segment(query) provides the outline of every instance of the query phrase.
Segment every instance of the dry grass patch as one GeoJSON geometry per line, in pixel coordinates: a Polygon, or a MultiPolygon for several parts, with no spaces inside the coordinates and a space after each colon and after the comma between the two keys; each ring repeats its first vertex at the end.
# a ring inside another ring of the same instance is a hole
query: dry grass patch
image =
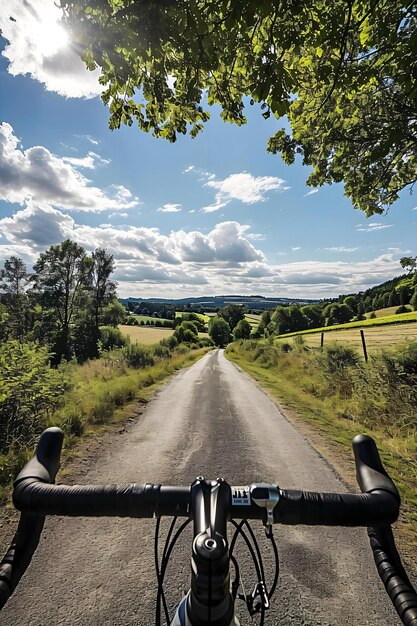
{"type": "Polygon", "coordinates": [[[119,329],[124,335],[129,337],[133,341],[148,345],[157,343],[161,340],[172,335],[174,330],[170,328],[133,326],[119,325],[119,329]]]}

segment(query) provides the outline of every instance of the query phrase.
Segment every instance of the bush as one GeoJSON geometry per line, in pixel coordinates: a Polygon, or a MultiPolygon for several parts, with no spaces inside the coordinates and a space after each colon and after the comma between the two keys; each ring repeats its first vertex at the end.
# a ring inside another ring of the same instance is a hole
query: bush
{"type": "Polygon", "coordinates": [[[404,305],[399,305],[401,306],[397,308],[395,312],[396,315],[399,314],[407,313],[411,311],[412,310],[408,307],[404,305]]]}
{"type": "Polygon", "coordinates": [[[370,314],[369,319],[376,319],[377,317],[375,312],[374,311],[370,314]]]}
{"type": "Polygon", "coordinates": [[[155,324],[154,322],[155,327],[162,327],[162,321],[159,319],[155,320],[155,324]]]}
{"type": "Polygon", "coordinates": [[[292,351],[293,349],[292,345],[291,344],[287,342],[283,342],[281,345],[281,351],[285,353],[288,353],[292,351]]]}
{"type": "Polygon", "coordinates": [[[320,360],[326,372],[333,374],[349,367],[353,367],[359,365],[359,357],[356,351],[348,346],[337,343],[331,343],[324,347],[320,360]]]}
{"type": "Polygon", "coordinates": [[[178,342],[177,338],[173,335],[165,338],[160,341],[160,345],[168,347],[171,350],[178,346],[178,342]]]}
{"type": "Polygon", "coordinates": [[[120,348],[126,345],[127,340],[118,328],[110,327],[100,327],[100,338],[101,346],[102,350],[110,350],[116,348],[120,348]]]}
{"type": "Polygon", "coordinates": [[[174,335],[177,339],[179,343],[182,342],[195,343],[198,339],[198,330],[196,326],[193,322],[189,321],[185,321],[175,328],[174,335]]]}
{"type": "Polygon", "coordinates": [[[144,320],[141,320],[140,323],[141,326],[144,326],[145,324],[144,320]]]}
{"type": "Polygon", "coordinates": [[[171,357],[171,353],[169,348],[166,346],[160,345],[156,345],[154,348],[154,352],[155,356],[162,358],[167,358],[171,357]]]}
{"type": "Polygon", "coordinates": [[[139,368],[143,368],[150,365],[154,365],[154,360],[151,353],[150,349],[144,346],[137,343],[133,343],[126,346],[123,350],[123,354],[125,358],[127,363],[130,367],[139,368]]]}
{"type": "Polygon", "coordinates": [[[46,427],[48,416],[59,404],[65,390],[71,387],[62,369],[52,369],[50,365],[50,354],[46,348],[34,343],[22,343],[12,340],[0,345],[0,452],[7,452],[15,442],[22,448],[25,444],[31,444],[34,438],[46,427]]]}

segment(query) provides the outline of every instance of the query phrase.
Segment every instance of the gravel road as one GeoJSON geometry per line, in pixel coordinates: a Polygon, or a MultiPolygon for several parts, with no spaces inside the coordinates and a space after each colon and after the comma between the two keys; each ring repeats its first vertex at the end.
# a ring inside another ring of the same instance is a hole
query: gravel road
{"type": "MultiPolygon", "coordinates": [[[[77,482],[158,482],[168,484],[190,484],[197,475],[213,478],[223,476],[232,484],[240,485],[263,480],[277,483],[283,487],[328,491],[346,491],[345,487],[328,464],[284,416],[267,395],[245,374],[224,358],[223,351],[217,350],[206,355],[196,364],[178,374],[160,389],[141,415],[125,432],[108,436],[77,482]]],[[[153,543],[154,521],[107,519],[56,519],[47,520],[41,543],[30,567],[16,592],[0,615],[0,626],[101,626],[154,625],[155,579],[153,564],[153,543]]],[[[399,622],[377,578],[369,548],[365,529],[349,529],[277,527],[275,532],[281,559],[280,585],[268,617],[268,624],[287,626],[312,626],[349,625],[396,626],[399,622]]],[[[180,598],[189,583],[189,533],[175,550],[175,565],[169,567],[167,595],[171,607],[180,598]]],[[[250,563],[242,546],[239,561],[247,590],[254,585],[250,563]]],[[[242,626],[253,623],[243,607],[238,611],[242,626]]],[[[266,558],[267,569],[272,561],[266,558]]]]}

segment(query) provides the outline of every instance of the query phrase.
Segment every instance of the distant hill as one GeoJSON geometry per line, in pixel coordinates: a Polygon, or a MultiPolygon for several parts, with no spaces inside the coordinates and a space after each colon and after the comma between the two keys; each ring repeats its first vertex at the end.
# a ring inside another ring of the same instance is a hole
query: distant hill
{"type": "Polygon", "coordinates": [[[192,297],[176,299],[154,298],[118,298],[125,306],[129,303],[140,302],[150,302],[180,306],[191,305],[209,309],[215,309],[230,304],[239,304],[244,305],[249,309],[261,310],[270,309],[274,309],[279,305],[284,305],[297,304],[302,306],[319,302],[318,299],[279,298],[264,297],[260,295],[242,296],[244,295],[221,295],[215,296],[192,297]]]}

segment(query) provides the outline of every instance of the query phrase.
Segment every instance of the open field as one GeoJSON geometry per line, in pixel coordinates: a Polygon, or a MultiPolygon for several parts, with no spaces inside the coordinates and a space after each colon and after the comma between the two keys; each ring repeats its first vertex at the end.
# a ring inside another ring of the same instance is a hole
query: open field
{"type": "Polygon", "coordinates": [[[366,328],[386,325],[407,324],[414,322],[415,324],[417,321],[417,311],[394,315],[384,316],[380,318],[370,319],[331,326],[299,331],[280,335],[280,338],[287,338],[298,335],[304,336],[310,334],[314,334],[319,332],[330,333],[338,333],[345,329],[362,328],[366,328]]]}
{"type": "MultiPolygon", "coordinates": [[[[210,318],[208,314],[204,314],[191,312],[206,323],[208,322],[210,318]]],[[[182,317],[185,312],[177,311],[175,315],[177,316],[175,317],[182,317]]]]}
{"type": "MultiPolygon", "coordinates": [[[[391,347],[410,340],[417,340],[417,323],[410,323],[408,324],[395,324],[379,326],[373,326],[368,328],[364,328],[364,332],[368,353],[382,348],[391,347]]],[[[359,328],[352,328],[324,334],[324,342],[325,346],[329,342],[341,342],[350,346],[362,352],[362,344],[359,328]]],[[[321,340],[321,332],[303,335],[303,341],[306,346],[319,349],[321,340]]],[[[284,336],[276,340],[281,342],[288,341],[284,336]]]]}
{"type": "Polygon", "coordinates": [[[129,336],[131,340],[144,344],[149,345],[157,343],[164,338],[172,335],[174,331],[170,328],[150,327],[119,325],[119,328],[123,334],[129,336]]]}
{"type": "MultiPolygon", "coordinates": [[[[377,318],[383,317],[391,315],[394,315],[396,310],[399,308],[399,304],[395,306],[389,307],[381,309],[375,310],[374,312],[377,318]]],[[[373,312],[369,312],[365,314],[366,318],[369,319],[369,318],[372,313],[373,312]]],[[[412,308],[410,305],[405,305],[409,307],[409,308],[411,312],[412,308]]]]}
{"type": "Polygon", "coordinates": [[[171,321],[172,323],[172,320],[168,320],[165,318],[154,317],[146,315],[135,314],[131,314],[131,317],[135,318],[138,321],[139,325],[142,320],[146,325],[147,320],[153,323],[157,320],[160,320],[161,322],[166,321],[171,321]]]}
{"type": "Polygon", "coordinates": [[[245,314],[245,318],[251,325],[253,330],[257,327],[261,318],[261,315],[253,314],[245,314]]]}

